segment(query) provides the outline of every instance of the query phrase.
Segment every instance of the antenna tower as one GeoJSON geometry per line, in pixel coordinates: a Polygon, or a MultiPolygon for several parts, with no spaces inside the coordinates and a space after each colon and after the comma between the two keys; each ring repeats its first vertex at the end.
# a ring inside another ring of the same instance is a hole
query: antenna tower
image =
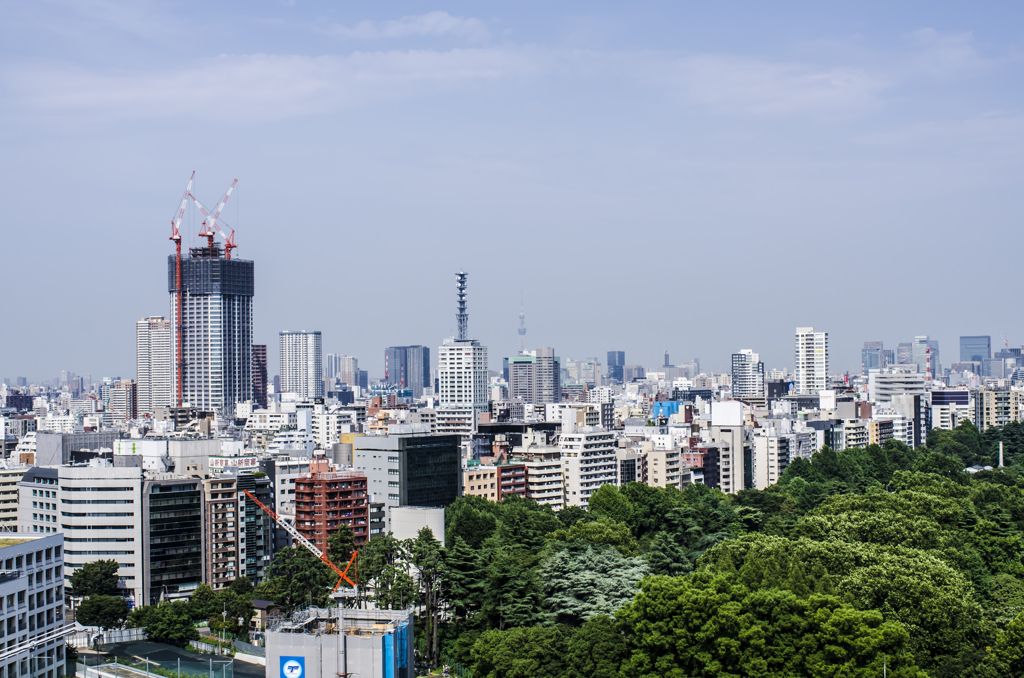
{"type": "Polygon", "coordinates": [[[458,311],[456,316],[457,322],[457,340],[464,341],[468,339],[468,322],[467,303],[466,299],[467,295],[467,280],[468,274],[460,270],[456,275],[457,283],[457,307],[458,311]]]}
{"type": "Polygon", "coordinates": [[[525,336],[526,332],[525,323],[525,313],[523,307],[522,297],[521,299],[521,308],[519,316],[519,324],[518,333],[520,338],[519,341],[519,354],[522,355],[525,351],[525,336]]]}

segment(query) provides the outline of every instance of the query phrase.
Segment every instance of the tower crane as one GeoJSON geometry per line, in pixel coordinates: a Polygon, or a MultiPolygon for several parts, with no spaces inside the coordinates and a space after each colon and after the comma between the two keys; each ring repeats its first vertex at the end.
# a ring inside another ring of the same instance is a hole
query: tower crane
{"type": "Polygon", "coordinates": [[[231,259],[231,251],[238,246],[234,242],[234,229],[229,237],[224,231],[217,222],[224,207],[239,180],[235,179],[221,200],[214,209],[212,214],[208,211],[196,197],[190,193],[188,195],[207,219],[204,223],[206,230],[197,234],[207,237],[209,245],[212,249],[214,237],[214,229],[225,241],[225,255],[227,259],[231,259]]]}
{"type": "MultiPolygon", "coordinates": [[[[332,595],[345,580],[357,591],[357,582],[348,577],[348,570],[354,566],[359,551],[354,551],[344,571],[339,568],[315,545],[307,539],[292,525],[278,516],[275,512],[260,501],[249,491],[245,489],[244,493],[278,524],[284,529],[300,544],[339,575],[339,579],[332,591],[332,595]]],[[[353,576],[356,577],[356,570],[353,569],[353,576]]]]}
{"type": "Polygon", "coordinates": [[[177,381],[176,404],[180,409],[183,399],[183,378],[184,366],[182,340],[183,327],[182,322],[182,291],[181,238],[179,228],[194,181],[195,170],[193,171],[184,193],[176,218],[172,220],[172,234],[170,238],[175,243],[176,259],[175,289],[176,293],[176,315],[175,324],[177,357],[177,381]]]}

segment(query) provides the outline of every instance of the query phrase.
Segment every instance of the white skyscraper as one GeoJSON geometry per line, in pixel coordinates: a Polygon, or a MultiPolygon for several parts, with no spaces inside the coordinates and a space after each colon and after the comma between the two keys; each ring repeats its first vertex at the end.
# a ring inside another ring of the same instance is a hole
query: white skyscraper
{"type": "Polygon", "coordinates": [[[162,317],[150,317],[139,320],[136,325],[136,347],[137,353],[136,392],[137,410],[139,414],[155,412],[156,407],[167,407],[172,405],[172,385],[171,322],[162,317]]]}
{"type": "Polygon", "coordinates": [[[309,331],[280,331],[280,383],[282,392],[294,393],[304,398],[324,398],[322,358],[322,340],[320,331],[309,331]]]}
{"type": "Polygon", "coordinates": [[[324,363],[324,374],[329,384],[333,384],[335,378],[342,383],[352,386],[358,385],[358,359],[355,357],[333,353],[328,353],[324,363]]]}
{"type": "Polygon", "coordinates": [[[479,341],[468,338],[468,317],[466,300],[467,274],[461,271],[456,275],[457,285],[457,337],[445,339],[438,351],[438,389],[439,404],[436,415],[438,433],[456,433],[466,435],[475,433],[480,413],[489,410],[488,373],[488,357],[487,348],[481,345],[479,341]]]}
{"type": "Polygon", "coordinates": [[[759,358],[759,354],[754,353],[749,349],[744,349],[732,355],[732,398],[760,398],[765,396],[765,378],[764,365],[759,358]]]}
{"type": "Polygon", "coordinates": [[[795,339],[795,356],[794,387],[796,393],[816,395],[827,387],[828,357],[828,336],[826,332],[814,332],[813,326],[796,328],[795,339]]]}

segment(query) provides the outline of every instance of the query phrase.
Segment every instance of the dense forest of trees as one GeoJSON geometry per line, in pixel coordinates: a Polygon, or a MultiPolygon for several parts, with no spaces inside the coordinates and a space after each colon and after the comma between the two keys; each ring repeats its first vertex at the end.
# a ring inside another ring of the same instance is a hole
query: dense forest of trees
{"type": "Polygon", "coordinates": [[[777,486],[729,496],[696,484],[681,491],[631,483],[623,488],[601,487],[587,507],[554,512],[529,500],[510,499],[500,504],[463,496],[446,511],[446,549],[425,529],[416,540],[401,542],[389,537],[374,540],[361,552],[360,579],[373,585],[378,604],[399,608],[414,599],[421,603],[416,643],[428,659],[456,662],[481,678],[531,678],[881,676],[884,664],[889,676],[934,678],[1024,676],[1024,478],[1015,461],[1024,461],[1024,426],[1016,424],[981,434],[968,422],[954,431],[932,431],[926,448],[912,450],[897,441],[838,452],[826,448],[789,466],[777,486]],[[1009,468],[966,474],[965,465],[994,463],[998,440],[1004,440],[1009,468]]]}

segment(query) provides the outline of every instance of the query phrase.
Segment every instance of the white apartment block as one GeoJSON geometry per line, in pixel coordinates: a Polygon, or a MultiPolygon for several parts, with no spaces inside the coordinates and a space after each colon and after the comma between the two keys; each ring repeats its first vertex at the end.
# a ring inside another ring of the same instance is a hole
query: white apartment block
{"type": "Polygon", "coordinates": [[[565,506],[586,506],[590,496],[605,484],[615,484],[617,477],[617,463],[616,459],[617,441],[615,432],[586,430],[563,432],[559,439],[559,445],[563,470],[565,506]]]}
{"type": "Polygon", "coordinates": [[[64,585],[63,541],[62,534],[8,533],[4,539],[10,545],[0,548],[0,563],[3,567],[0,577],[0,634],[6,643],[2,664],[6,664],[4,675],[8,678],[55,678],[75,674],[75,667],[66,665],[64,634],[64,585]]]}
{"type": "Polygon", "coordinates": [[[765,374],[764,365],[758,354],[749,349],[744,349],[732,355],[731,393],[733,398],[762,398],[766,395],[765,386],[765,374]]]}
{"type": "Polygon", "coordinates": [[[324,392],[322,358],[322,337],[319,331],[282,331],[279,335],[280,361],[280,384],[282,393],[293,393],[302,398],[324,398],[324,392]]]}
{"type": "Polygon", "coordinates": [[[907,395],[922,394],[926,392],[926,373],[918,372],[915,365],[910,366],[896,366],[889,368],[884,372],[872,370],[869,374],[868,385],[868,395],[871,402],[881,405],[891,403],[894,395],[907,395]]]}
{"type": "Polygon", "coordinates": [[[797,394],[816,394],[827,388],[828,358],[828,336],[826,332],[814,332],[813,327],[797,327],[795,334],[795,356],[794,387],[797,394]]]}
{"type": "Polygon", "coordinates": [[[562,461],[559,457],[551,459],[537,459],[525,462],[527,475],[528,497],[534,499],[537,503],[550,505],[554,511],[560,511],[565,505],[565,493],[562,461]]]}
{"type": "Polygon", "coordinates": [[[28,470],[19,485],[19,532],[43,535],[63,533],[65,545],[65,562],[67,579],[79,567],[98,559],[113,559],[118,561],[120,585],[140,605],[145,601],[142,576],[143,563],[142,518],[140,502],[143,473],[141,468],[89,467],[62,466],[57,468],[35,467],[28,470]]]}
{"type": "Polygon", "coordinates": [[[154,413],[158,407],[168,407],[173,405],[172,376],[171,333],[171,322],[162,317],[157,316],[142,319],[136,323],[136,397],[138,414],[154,413]]]}
{"type": "Polygon", "coordinates": [[[19,508],[18,493],[18,484],[28,469],[27,465],[0,469],[0,531],[7,532],[18,532],[18,512],[19,508]]]}

